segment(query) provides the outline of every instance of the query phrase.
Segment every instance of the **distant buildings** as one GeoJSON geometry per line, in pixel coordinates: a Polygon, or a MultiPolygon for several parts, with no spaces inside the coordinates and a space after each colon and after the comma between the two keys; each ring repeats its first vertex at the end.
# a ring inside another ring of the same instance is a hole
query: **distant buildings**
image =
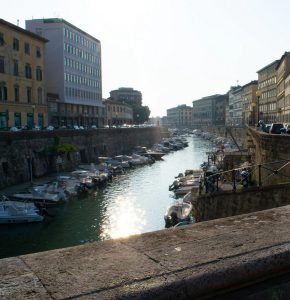
{"type": "Polygon", "coordinates": [[[204,126],[217,125],[224,125],[225,123],[226,109],[226,105],[228,101],[228,94],[222,95],[215,95],[204,97],[198,100],[193,100],[193,106],[192,127],[196,128],[204,126]]]}
{"type": "Polygon", "coordinates": [[[35,125],[46,126],[48,122],[47,106],[45,86],[45,75],[44,50],[46,39],[12,24],[0,19],[0,129],[16,126],[22,126],[26,125],[32,127],[35,125]]]}
{"type": "Polygon", "coordinates": [[[110,99],[116,101],[127,103],[128,105],[135,106],[141,106],[142,104],[142,93],[139,91],[132,89],[134,88],[128,88],[122,87],[116,90],[112,90],[110,93],[110,99]]]}
{"type": "Polygon", "coordinates": [[[105,100],[104,102],[106,109],[106,125],[113,126],[115,126],[127,124],[132,124],[133,122],[133,110],[131,106],[125,103],[123,103],[118,101],[110,100],[105,100]]]}
{"type": "Polygon", "coordinates": [[[101,58],[101,44],[99,40],[73,25],[63,19],[54,18],[52,19],[35,19],[26,21],[26,29],[50,40],[46,45],[45,57],[46,79],[46,85],[48,96],[49,117],[50,117],[49,123],[58,126],[64,125],[69,126],[78,125],[87,126],[91,125],[104,126],[104,107],[102,103],[102,81],[101,58]]]}
{"type": "Polygon", "coordinates": [[[173,108],[167,110],[167,121],[169,126],[172,127],[182,128],[191,127],[192,125],[192,107],[188,106],[187,106],[183,104],[173,108]]]}

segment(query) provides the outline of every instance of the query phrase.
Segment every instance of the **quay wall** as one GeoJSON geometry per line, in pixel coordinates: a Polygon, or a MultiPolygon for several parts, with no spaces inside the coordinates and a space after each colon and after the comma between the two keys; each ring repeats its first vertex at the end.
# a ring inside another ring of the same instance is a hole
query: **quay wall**
{"type": "Polygon", "coordinates": [[[33,177],[40,177],[56,171],[56,159],[58,154],[53,151],[53,147],[57,139],[61,143],[73,144],[77,150],[70,153],[64,153],[60,154],[62,162],[59,166],[60,170],[67,171],[72,170],[80,163],[96,163],[99,156],[112,156],[120,154],[130,154],[135,146],[144,146],[149,147],[168,135],[168,130],[160,127],[154,127],[152,128],[126,128],[79,130],[34,131],[10,132],[0,132],[0,188],[28,181],[33,177]]]}
{"type": "Polygon", "coordinates": [[[279,295],[285,300],[290,291],[289,285],[290,251],[290,206],[278,208],[232,217],[215,220],[133,236],[126,238],[90,243],[80,246],[9,258],[0,259],[0,299],[7,299],[111,299],[170,299],[174,300],[197,299],[273,299],[279,295]]]}
{"type": "Polygon", "coordinates": [[[238,191],[221,191],[197,196],[193,197],[194,214],[197,222],[205,221],[233,216],[268,209],[288,205],[290,204],[289,194],[290,192],[290,183],[284,183],[275,185],[260,187],[252,187],[238,191]]]}

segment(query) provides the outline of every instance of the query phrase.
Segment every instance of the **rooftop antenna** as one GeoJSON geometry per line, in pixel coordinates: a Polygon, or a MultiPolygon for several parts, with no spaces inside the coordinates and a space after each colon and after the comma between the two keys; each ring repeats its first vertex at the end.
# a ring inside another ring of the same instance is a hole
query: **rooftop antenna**
{"type": "Polygon", "coordinates": [[[239,84],[239,80],[237,80],[237,87],[239,84]]]}
{"type": "Polygon", "coordinates": [[[17,25],[19,28],[19,19],[17,19],[17,25]]]}

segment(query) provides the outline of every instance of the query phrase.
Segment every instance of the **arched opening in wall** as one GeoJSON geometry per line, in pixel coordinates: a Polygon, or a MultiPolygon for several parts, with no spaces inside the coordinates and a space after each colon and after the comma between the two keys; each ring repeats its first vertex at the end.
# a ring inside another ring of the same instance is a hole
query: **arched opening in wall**
{"type": "Polygon", "coordinates": [[[3,172],[7,177],[8,175],[8,170],[9,170],[8,166],[8,162],[2,162],[2,166],[3,172]]]}
{"type": "Polygon", "coordinates": [[[106,154],[107,152],[107,148],[106,144],[103,144],[103,154],[106,154]]]}
{"type": "Polygon", "coordinates": [[[80,150],[80,155],[82,164],[83,163],[87,163],[88,162],[87,159],[85,149],[81,149],[83,150],[80,150]]]}

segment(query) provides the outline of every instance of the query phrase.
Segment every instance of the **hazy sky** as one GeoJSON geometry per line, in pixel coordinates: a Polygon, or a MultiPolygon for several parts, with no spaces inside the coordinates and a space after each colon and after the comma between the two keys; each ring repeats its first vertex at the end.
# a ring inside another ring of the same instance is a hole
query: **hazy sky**
{"type": "Polygon", "coordinates": [[[286,0],[124,0],[46,0],[10,0],[1,10],[1,18],[16,24],[19,19],[19,25],[24,28],[26,19],[61,17],[102,41],[103,98],[109,97],[109,91],[121,87],[132,87],[142,92],[144,105],[148,105],[151,110],[151,116],[166,116],[166,109],[182,104],[192,105],[193,100],[216,93],[226,93],[231,85],[244,84],[257,78],[256,71],[282,56],[285,51],[290,50],[290,1],[286,0]]]}

